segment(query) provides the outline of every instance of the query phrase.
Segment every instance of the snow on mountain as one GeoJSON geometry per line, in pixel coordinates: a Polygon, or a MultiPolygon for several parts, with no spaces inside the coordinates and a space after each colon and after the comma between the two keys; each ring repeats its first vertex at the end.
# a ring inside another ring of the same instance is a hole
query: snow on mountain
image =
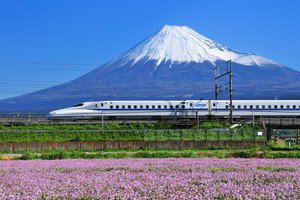
{"type": "MultiPolygon", "coordinates": [[[[155,69],[162,63],[171,63],[169,67],[173,64],[179,64],[185,62],[189,63],[192,62],[200,63],[207,62],[212,63],[214,66],[217,60],[231,60],[236,63],[250,66],[255,65],[259,66],[266,65],[280,65],[272,61],[251,53],[241,53],[217,43],[203,36],[186,26],[172,26],[166,25],[160,30],[136,46],[112,61],[109,64],[116,62],[120,63],[113,68],[121,67],[129,63],[132,66],[138,62],[147,63],[145,62],[155,60],[156,64],[155,69]]],[[[112,65],[106,65],[107,67],[112,65]]]]}
{"type": "MultiPolygon", "coordinates": [[[[108,100],[179,100],[204,98],[205,99],[214,99],[215,81],[214,65],[219,65],[224,68],[227,60],[232,59],[234,99],[272,99],[276,98],[283,99],[300,99],[300,72],[291,69],[252,53],[242,53],[219,44],[207,38],[184,26],[164,26],[162,29],[125,53],[113,60],[71,81],[49,88],[17,97],[0,100],[0,112],[43,112],[71,106],[82,102],[108,100]]],[[[219,96],[220,99],[228,99],[228,92],[225,88],[219,96]]],[[[225,76],[218,84],[226,88],[227,80],[225,76]]]]}

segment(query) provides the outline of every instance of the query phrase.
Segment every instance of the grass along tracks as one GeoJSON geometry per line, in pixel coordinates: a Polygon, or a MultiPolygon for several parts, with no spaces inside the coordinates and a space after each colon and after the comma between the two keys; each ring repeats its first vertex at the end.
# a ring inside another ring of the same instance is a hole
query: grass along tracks
{"type": "Polygon", "coordinates": [[[172,129],[174,128],[172,124],[163,123],[161,124],[141,124],[121,125],[115,124],[105,125],[103,130],[99,125],[68,125],[36,126],[16,126],[10,127],[0,126],[0,142],[4,143],[11,142],[55,142],[78,141],[155,141],[178,140],[265,140],[265,137],[261,136],[257,136],[257,131],[246,125],[242,128],[236,129],[228,129],[229,125],[217,123],[211,124],[207,123],[202,124],[198,129],[194,127],[190,129],[172,129]]]}

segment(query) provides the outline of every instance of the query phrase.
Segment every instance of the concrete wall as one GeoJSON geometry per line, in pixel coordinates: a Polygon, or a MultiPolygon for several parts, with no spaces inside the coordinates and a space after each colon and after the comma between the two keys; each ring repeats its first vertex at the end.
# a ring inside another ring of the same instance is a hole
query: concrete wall
{"type": "Polygon", "coordinates": [[[5,152],[10,151],[23,151],[27,149],[36,150],[47,150],[45,149],[54,150],[64,150],[85,149],[89,149],[102,150],[106,148],[115,149],[143,149],[147,148],[156,149],[176,149],[185,148],[194,149],[216,147],[214,148],[227,147],[240,147],[245,146],[249,144],[256,144],[260,146],[264,146],[267,145],[267,141],[263,141],[243,140],[245,141],[237,140],[225,140],[207,141],[203,140],[199,141],[187,140],[177,141],[168,140],[170,141],[94,141],[78,142],[74,141],[64,142],[27,142],[5,143],[0,143],[0,150],[5,152]]]}

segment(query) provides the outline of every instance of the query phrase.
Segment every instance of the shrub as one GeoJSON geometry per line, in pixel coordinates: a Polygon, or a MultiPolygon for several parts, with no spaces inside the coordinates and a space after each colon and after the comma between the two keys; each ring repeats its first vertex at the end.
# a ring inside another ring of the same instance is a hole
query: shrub
{"type": "Polygon", "coordinates": [[[137,152],[134,156],[134,157],[139,158],[151,158],[151,153],[148,151],[141,151],[137,152]]]}
{"type": "Polygon", "coordinates": [[[273,157],[274,158],[300,158],[300,152],[296,151],[289,151],[287,152],[278,151],[274,152],[271,152],[271,154],[273,157]]]}
{"type": "Polygon", "coordinates": [[[47,160],[53,160],[54,158],[51,153],[43,153],[40,157],[40,159],[47,160]]]}
{"type": "Polygon", "coordinates": [[[274,158],[272,154],[268,151],[264,151],[262,154],[262,157],[265,158],[271,158],[269,159],[274,158]]]}
{"type": "Polygon", "coordinates": [[[30,160],[34,159],[34,158],[33,154],[27,151],[28,152],[26,152],[23,154],[22,155],[20,158],[20,160],[30,160]]]}
{"type": "Polygon", "coordinates": [[[245,146],[244,149],[260,149],[260,147],[256,144],[249,144],[245,146]]]}
{"type": "Polygon", "coordinates": [[[182,157],[187,158],[195,158],[196,157],[196,153],[192,151],[188,151],[190,152],[184,152],[182,155],[182,157]]]}
{"type": "Polygon", "coordinates": [[[57,152],[56,154],[54,154],[56,159],[66,159],[70,158],[70,155],[65,151],[61,151],[57,152]]]}
{"type": "Polygon", "coordinates": [[[237,151],[239,152],[235,152],[231,155],[235,158],[250,158],[250,153],[246,151],[237,151]]]}
{"type": "Polygon", "coordinates": [[[83,153],[76,151],[70,153],[70,158],[75,159],[82,158],[82,155],[83,153]]]}

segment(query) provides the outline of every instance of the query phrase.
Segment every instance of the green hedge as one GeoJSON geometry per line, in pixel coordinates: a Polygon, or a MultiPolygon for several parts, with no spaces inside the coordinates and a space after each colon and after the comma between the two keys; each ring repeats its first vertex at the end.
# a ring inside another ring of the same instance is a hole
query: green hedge
{"type": "Polygon", "coordinates": [[[15,126],[8,127],[4,126],[0,126],[0,142],[51,142],[80,141],[129,141],[133,140],[144,141],[148,141],[179,140],[255,140],[265,140],[263,136],[256,137],[251,126],[245,125],[243,129],[240,129],[228,131],[224,128],[230,127],[230,124],[222,123],[204,123],[197,127],[185,130],[173,129],[174,124],[166,123],[148,124],[150,123],[139,123],[135,124],[124,125],[114,124],[105,124],[103,131],[101,125],[41,125],[15,126]]]}
{"type": "Polygon", "coordinates": [[[266,140],[263,136],[258,137],[254,137],[253,132],[248,133],[246,132],[223,131],[209,130],[200,130],[190,129],[188,130],[121,130],[79,130],[55,130],[51,131],[47,130],[39,131],[28,130],[20,131],[12,131],[0,132],[0,142],[54,142],[77,141],[149,141],[180,140],[255,140],[266,140]]]}

